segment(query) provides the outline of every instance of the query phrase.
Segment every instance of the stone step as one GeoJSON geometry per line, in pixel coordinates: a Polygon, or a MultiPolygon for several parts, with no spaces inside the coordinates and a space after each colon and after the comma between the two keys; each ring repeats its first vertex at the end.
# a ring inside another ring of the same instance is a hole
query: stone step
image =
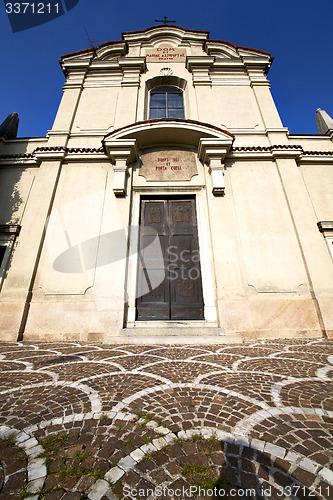
{"type": "Polygon", "coordinates": [[[215,327],[202,327],[158,328],[145,328],[135,327],[121,330],[117,336],[104,337],[103,343],[108,344],[126,344],[145,345],[161,344],[165,345],[174,344],[182,345],[189,344],[197,344],[201,345],[216,344],[233,344],[242,343],[242,337],[235,335],[225,335],[222,329],[215,327]]]}

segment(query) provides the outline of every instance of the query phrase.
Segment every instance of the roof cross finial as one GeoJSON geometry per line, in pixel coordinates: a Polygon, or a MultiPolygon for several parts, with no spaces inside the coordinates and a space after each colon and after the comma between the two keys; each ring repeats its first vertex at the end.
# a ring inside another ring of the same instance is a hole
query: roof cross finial
{"type": "Polygon", "coordinates": [[[166,25],[169,23],[173,23],[177,22],[173,20],[169,20],[168,21],[167,16],[164,16],[162,20],[159,20],[155,19],[155,22],[161,22],[166,25]]]}

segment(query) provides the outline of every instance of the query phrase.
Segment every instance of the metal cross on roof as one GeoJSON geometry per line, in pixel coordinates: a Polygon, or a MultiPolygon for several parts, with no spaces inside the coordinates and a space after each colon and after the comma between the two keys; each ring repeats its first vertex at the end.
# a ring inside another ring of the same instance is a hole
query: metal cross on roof
{"type": "Polygon", "coordinates": [[[173,23],[177,22],[173,20],[169,20],[168,21],[167,16],[164,16],[162,20],[159,20],[155,19],[155,22],[161,22],[165,24],[165,25],[169,23],[173,23]]]}

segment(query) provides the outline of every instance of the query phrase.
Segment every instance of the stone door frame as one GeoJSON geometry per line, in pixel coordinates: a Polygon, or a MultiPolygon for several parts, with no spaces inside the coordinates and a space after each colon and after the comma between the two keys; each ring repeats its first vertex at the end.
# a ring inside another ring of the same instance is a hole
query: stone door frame
{"type": "MultiPolygon", "coordinates": [[[[215,292],[215,275],[212,264],[213,260],[211,248],[212,249],[210,233],[206,189],[194,187],[183,188],[153,188],[148,190],[139,187],[133,189],[132,198],[129,234],[129,256],[127,261],[126,286],[125,295],[127,298],[125,316],[125,328],[131,328],[135,326],[142,326],[143,322],[136,322],[136,300],[137,278],[138,255],[139,243],[139,235],[137,230],[131,231],[131,228],[138,228],[140,215],[140,205],[141,197],[151,194],[153,196],[169,196],[194,195],[197,215],[198,233],[204,308],[204,325],[214,327],[218,326],[216,301],[215,292]]],[[[189,321],[170,320],[166,321],[145,322],[145,326],[151,326],[155,328],[157,323],[162,325],[169,324],[188,324],[189,321]]],[[[199,323],[196,319],[194,323],[199,323]]]]}

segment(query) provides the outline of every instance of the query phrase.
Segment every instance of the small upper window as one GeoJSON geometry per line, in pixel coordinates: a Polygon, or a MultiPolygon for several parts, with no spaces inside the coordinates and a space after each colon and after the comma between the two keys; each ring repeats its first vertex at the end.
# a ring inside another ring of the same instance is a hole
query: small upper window
{"type": "Polygon", "coordinates": [[[158,119],[167,118],[184,119],[184,109],[183,94],[182,90],[176,87],[170,86],[161,86],[155,88],[151,90],[150,95],[150,110],[149,119],[158,119]]]}

